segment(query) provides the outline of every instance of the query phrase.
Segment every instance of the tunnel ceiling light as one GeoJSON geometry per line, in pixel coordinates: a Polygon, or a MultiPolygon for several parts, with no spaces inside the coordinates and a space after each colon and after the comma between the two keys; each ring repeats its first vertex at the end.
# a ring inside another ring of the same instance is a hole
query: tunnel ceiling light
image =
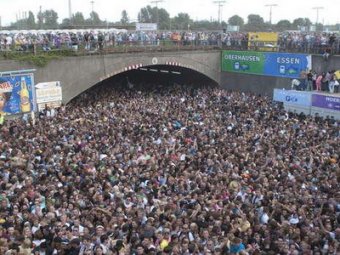
{"type": "Polygon", "coordinates": [[[139,68],[139,70],[145,71],[149,71],[148,70],[147,68],[139,68]]]}
{"type": "Polygon", "coordinates": [[[171,71],[171,73],[176,74],[181,74],[181,72],[171,71]]]}
{"type": "Polygon", "coordinates": [[[169,73],[169,71],[167,70],[160,70],[160,72],[165,73],[169,73]]]}
{"type": "Polygon", "coordinates": [[[156,72],[158,72],[158,69],[149,69],[149,71],[156,72]]]}

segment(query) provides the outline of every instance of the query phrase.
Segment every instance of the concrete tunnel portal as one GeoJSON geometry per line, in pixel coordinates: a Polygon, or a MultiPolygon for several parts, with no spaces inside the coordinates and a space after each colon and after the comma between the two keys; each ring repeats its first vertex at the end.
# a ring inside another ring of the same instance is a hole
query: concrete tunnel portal
{"type": "Polygon", "coordinates": [[[162,65],[151,65],[149,66],[145,66],[130,70],[119,73],[108,78],[94,85],[84,92],[88,91],[98,86],[110,87],[114,88],[115,85],[124,85],[128,88],[128,84],[138,85],[142,88],[144,84],[145,85],[156,85],[171,86],[176,84],[184,86],[189,85],[196,87],[202,87],[206,86],[213,87],[218,87],[219,85],[216,81],[201,73],[192,69],[180,66],[162,65]]]}

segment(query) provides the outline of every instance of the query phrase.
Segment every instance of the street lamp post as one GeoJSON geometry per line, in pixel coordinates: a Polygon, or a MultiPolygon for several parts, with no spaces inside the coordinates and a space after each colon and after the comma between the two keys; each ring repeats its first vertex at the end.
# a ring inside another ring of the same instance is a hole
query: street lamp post
{"type": "Polygon", "coordinates": [[[213,1],[213,3],[217,4],[218,8],[218,23],[221,24],[222,14],[222,8],[224,5],[226,1],[224,0],[215,0],[217,1],[213,1]]]}
{"type": "Polygon", "coordinates": [[[69,18],[71,21],[72,17],[72,13],[71,4],[71,0],[68,0],[68,4],[69,14],[69,18]]]}
{"type": "Polygon", "coordinates": [[[90,0],[92,12],[94,12],[94,1],[92,0],[91,2],[90,0]]]}
{"type": "Polygon", "coordinates": [[[325,7],[318,6],[316,7],[311,8],[315,10],[316,10],[316,24],[315,25],[319,24],[318,23],[319,17],[319,10],[325,9],[323,8],[325,7]]]}
{"type": "Polygon", "coordinates": [[[94,0],[90,1],[91,5],[92,13],[91,11],[92,17],[92,25],[94,25],[94,1],[92,1],[94,0]]]}
{"type": "Polygon", "coordinates": [[[157,28],[159,31],[159,18],[158,7],[158,3],[160,3],[164,1],[162,0],[154,0],[150,2],[156,4],[156,14],[157,18],[156,16],[157,24],[157,28]]]}
{"type": "Polygon", "coordinates": [[[265,7],[269,7],[269,24],[272,24],[272,9],[273,7],[277,7],[279,5],[275,4],[268,4],[266,5],[265,6],[265,7]]]}

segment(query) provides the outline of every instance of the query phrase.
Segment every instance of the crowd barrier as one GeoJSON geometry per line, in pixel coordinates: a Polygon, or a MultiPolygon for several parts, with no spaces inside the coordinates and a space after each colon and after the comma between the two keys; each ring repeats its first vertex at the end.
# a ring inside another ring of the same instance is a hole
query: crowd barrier
{"type": "Polygon", "coordinates": [[[313,91],[302,91],[279,89],[274,89],[273,96],[273,100],[278,102],[282,102],[286,110],[291,112],[302,113],[309,115],[315,116],[317,114],[323,117],[332,117],[336,119],[340,120],[340,93],[334,94],[325,93],[313,91]]]}
{"type": "Polygon", "coordinates": [[[212,40],[171,40],[166,39],[162,40],[151,40],[147,41],[143,40],[125,41],[115,41],[113,40],[100,42],[99,40],[86,42],[82,41],[72,42],[39,42],[27,44],[22,44],[0,45],[0,51],[5,52],[34,53],[55,51],[56,52],[66,50],[84,54],[96,52],[109,53],[114,53],[154,51],[170,51],[193,50],[206,50],[221,49],[225,50],[256,51],[281,52],[301,53],[312,54],[322,54],[328,52],[335,55],[340,54],[340,40],[338,40],[331,45],[327,44],[313,43],[315,44],[288,44],[277,42],[279,43],[273,45],[272,42],[262,42],[261,45],[248,43],[248,41],[236,40],[231,40],[225,41],[217,39],[212,40]]]}

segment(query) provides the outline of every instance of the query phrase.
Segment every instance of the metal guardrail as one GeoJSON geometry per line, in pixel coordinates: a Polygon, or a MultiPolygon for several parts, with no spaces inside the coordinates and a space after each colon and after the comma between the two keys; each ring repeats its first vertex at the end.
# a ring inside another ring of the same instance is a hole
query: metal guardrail
{"type": "Polygon", "coordinates": [[[94,42],[65,43],[57,46],[50,43],[46,44],[14,45],[10,47],[4,47],[0,48],[0,53],[5,54],[9,52],[13,53],[32,54],[39,54],[53,52],[57,52],[68,51],[75,55],[107,54],[118,53],[142,52],[173,51],[196,50],[220,50],[261,51],[284,52],[315,54],[322,54],[326,52],[337,55],[340,54],[340,40],[335,41],[332,45],[316,43],[311,44],[307,43],[291,43],[279,42],[273,45],[273,42],[248,43],[248,41],[234,40],[228,40],[227,42],[219,40],[196,40],[192,41],[178,40],[157,40],[155,41],[121,41],[115,42],[111,41],[107,42],[92,41],[94,42]]]}

